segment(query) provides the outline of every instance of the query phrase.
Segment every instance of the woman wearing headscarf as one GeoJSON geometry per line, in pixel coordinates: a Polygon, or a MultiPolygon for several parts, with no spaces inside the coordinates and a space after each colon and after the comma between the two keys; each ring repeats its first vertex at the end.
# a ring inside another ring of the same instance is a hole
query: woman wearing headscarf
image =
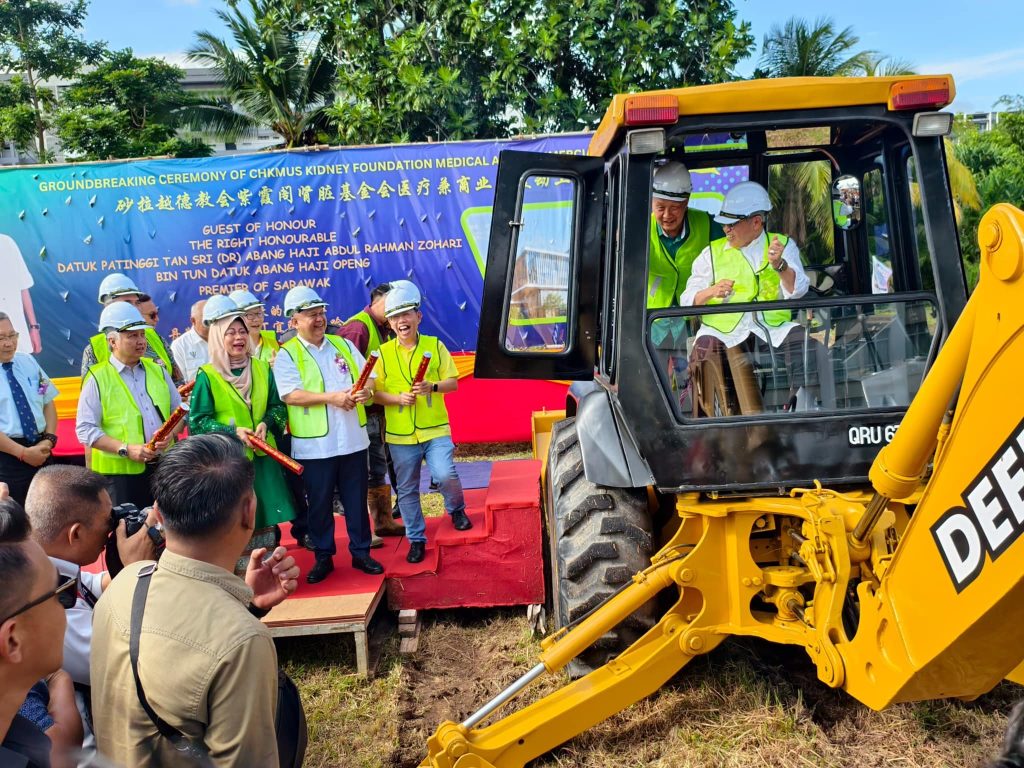
{"type": "Polygon", "coordinates": [[[266,362],[252,356],[253,346],[240,309],[224,295],[209,300],[204,311],[204,321],[210,329],[208,341],[210,362],[199,369],[190,401],[189,430],[191,434],[218,432],[236,435],[245,445],[255,469],[254,488],[257,499],[255,530],[247,548],[235,570],[244,574],[251,550],[261,547],[274,548],[279,538],[278,524],[295,518],[294,502],[279,465],[269,456],[254,451],[249,440],[249,435],[255,435],[275,447],[278,439],[284,435],[287,423],[287,410],[279,397],[271,368],[266,362]]]}

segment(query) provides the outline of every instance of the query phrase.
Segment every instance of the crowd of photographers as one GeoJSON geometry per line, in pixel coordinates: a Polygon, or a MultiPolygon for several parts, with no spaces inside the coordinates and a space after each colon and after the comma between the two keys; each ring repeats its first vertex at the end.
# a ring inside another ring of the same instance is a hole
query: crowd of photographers
{"type": "Polygon", "coordinates": [[[268,766],[300,764],[305,746],[305,724],[295,687],[278,669],[275,646],[260,617],[296,590],[299,569],[284,548],[252,550],[243,580],[232,573],[253,532],[256,510],[252,466],[239,439],[220,433],[192,437],[166,452],[153,475],[155,503],[142,519],[113,510],[106,478],[90,470],[72,465],[46,466],[33,477],[23,507],[0,482],[0,636],[0,766],[268,766]],[[115,548],[124,567],[118,574],[85,572],[105,547],[115,548]]]}

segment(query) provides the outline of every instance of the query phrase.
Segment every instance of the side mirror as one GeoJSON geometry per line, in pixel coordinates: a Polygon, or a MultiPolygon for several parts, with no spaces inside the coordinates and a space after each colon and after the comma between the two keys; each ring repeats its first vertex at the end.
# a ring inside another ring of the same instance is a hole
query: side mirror
{"type": "Polygon", "coordinates": [[[852,229],[860,223],[862,218],[861,186],[859,180],[851,175],[843,175],[835,179],[831,189],[833,221],[838,228],[847,231],[852,229]]]}

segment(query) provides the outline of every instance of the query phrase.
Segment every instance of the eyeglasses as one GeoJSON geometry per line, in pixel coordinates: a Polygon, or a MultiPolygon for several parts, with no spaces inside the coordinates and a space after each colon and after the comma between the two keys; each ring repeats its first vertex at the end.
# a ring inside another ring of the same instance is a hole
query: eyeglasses
{"type": "Polygon", "coordinates": [[[723,231],[727,231],[750,219],[753,214],[749,215],[740,217],[731,223],[723,223],[722,225],[723,231]]]}
{"type": "Polygon", "coordinates": [[[9,334],[0,335],[0,342],[4,342],[15,341],[19,338],[19,332],[13,332],[9,334]]]}
{"type": "Polygon", "coordinates": [[[60,604],[65,610],[73,608],[77,601],[77,590],[72,588],[77,587],[77,578],[58,574],[57,585],[55,589],[36,599],[24,605],[0,621],[1,624],[47,601],[56,596],[60,604]]]}
{"type": "Polygon", "coordinates": [[[243,337],[247,337],[249,334],[247,329],[228,328],[230,329],[225,330],[224,335],[225,338],[243,337]]]}
{"type": "Polygon", "coordinates": [[[159,313],[158,309],[151,312],[146,313],[145,317],[149,318],[149,319],[154,321],[158,319],[159,313]]]}
{"type": "Polygon", "coordinates": [[[326,310],[322,307],[317,309],[307,309],[309,310],[300,309],[297,314],[302,317],[312,319],[316,319],[326,317],[326,310]]]}
{"type": "Polygon", "coordinates": [[[263,308],[258,308],[247,311],[244,316],[248,319],[261,319],[265,316],[265,312],[263,308]]]}

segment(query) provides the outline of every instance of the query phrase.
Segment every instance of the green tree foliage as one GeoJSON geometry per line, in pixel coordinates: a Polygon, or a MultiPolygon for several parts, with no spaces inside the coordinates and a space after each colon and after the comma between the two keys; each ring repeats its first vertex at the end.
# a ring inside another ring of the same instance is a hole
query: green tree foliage
{"type": "Polygon", "coordinates": [[[352,143],[443,140],[506,136],[516,132],[576,131],[594,128],[614,93],[718,82],[732,78],[735,65],[750,52],[753,42],[748,23],[737,23],[733,4],[725,0],[471,0],[454,3],[441,0],[311,0],[304,4],[313,26],[336,39],[339,62],[337,99],[328,109],[341,141],[352,143]]]}
{"type": "Polygon", "coordinates": [[[997,105],[1009,109],[1001,114],[998,125],[992,131],[982,132],[965,120],[959,120],[955,127],[954,154],[973,174],[980,200],[978,207],[965,209],[960,222],[960,240],[969,282],[973,286],[977,281],[980,255],[977,232],[981,217],[995,203],[1008,202],[1018,207],[1024,207],[1024,96],[1006,97],[997,105]]]}
{"type": "Polygon", "coordinates": [[[4,140],[10,142],[20,151],[30,150],[35,145],[36,115],[32,105],[32,96],[29,88],[21,76],[13,76],[10,81],[0,83],[0,136],[4,140]]]}
{"type": "Polygon", "coordinates": [[[230,32],[230,40],[224,40],[208,32],[198,32],[196,44],[189,50],[189,58],[194,62],[214,68],[223,80],[224,98],[208,100],[187,110],[190,126],[208,131],[229,140],[252,134],[260,127],[268,126],[282,136],[286,147],[313,145],[324,141],[327,122],[324,107],[334,91],[337,62],[331,29],[319,32],[309,27],[307,15],[297,6],[276,0],[229,0],[227,9],[216,13],[230,32]]]}
{"type": "Polygon", "coordinates": [[[208,156],[212,149],[200,139],[181,139],[176,134],[181,122],[181,110],[195,101],[179,84],[185,73],[180,69],[157,59],[138,59],[130,49],[106,54],[103,61],[93,70],[83,73],[78,80],[64,95],[54,119],[54,125],[68,155],[87,160],[165,155],[180,157],[208,156]]]}
{"type": "Polygon", "coordinates": [[[798,17],[792,17],[781,25],[774,25],[763,40],[761,56],[757,75],[764,77],[841,76],[863,75],[870,68],[875,71],[885,61],[874,51],[857,49],[859,38],[850,26],[837,31],[833,20],[829,18],[818,18],[813,23],[798,17]]]}
{"type": "MultiPolygon", "coordinates": [[[[79,35],[86,14],[87,0],[4,0],[0,5],[0,69],[21,75],[28,99],[24,102],[32,111],[35,154],[40,161],[47,162],[53,154],[46,149],[45,132],[48,126],[48,91],[40,85],[41,81],[54,77],[71,77],[85,64],[95,62],[103,49],[103,43],[88,43],[79,35]]],[[[19,136],[4,136],[16,142],[19,136]]],[[[18,126],[22,126],[22,118],[15,121],[18,126]]]]}

